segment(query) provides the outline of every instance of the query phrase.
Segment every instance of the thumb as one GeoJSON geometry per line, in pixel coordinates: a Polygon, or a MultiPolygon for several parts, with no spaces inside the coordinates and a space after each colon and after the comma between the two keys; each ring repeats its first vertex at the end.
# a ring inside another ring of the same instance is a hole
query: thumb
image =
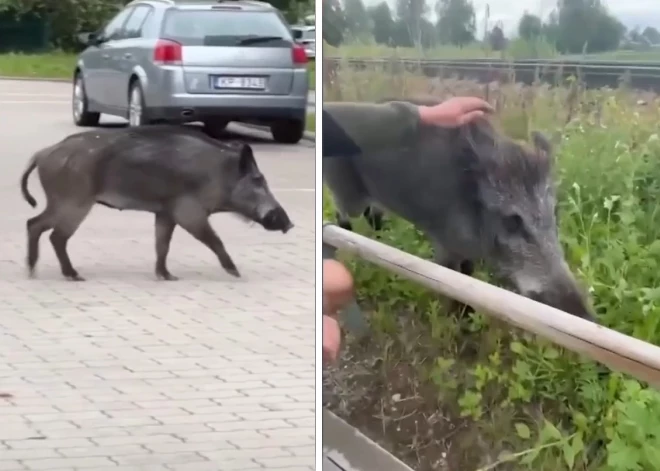
{"type": "Polygon", "coordinates": [[[482,117],[485,115],[484,111],[480,110],[474,110],[476,111],[472,111],[460,116],[458,120],[458,125],[461,126],[472,122],[477,119],[482,117]]]}

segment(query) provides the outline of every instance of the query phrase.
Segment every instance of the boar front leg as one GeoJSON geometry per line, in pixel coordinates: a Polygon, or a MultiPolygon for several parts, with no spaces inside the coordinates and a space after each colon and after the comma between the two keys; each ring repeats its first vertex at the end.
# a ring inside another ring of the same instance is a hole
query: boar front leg
{"type": "Polygon", "coordinates": [[[174,276],[168,271],[166,261],[170,246],[172,237],[176,224],[172,217],[166,213],[157,213],[155,217],[155,237],[156,253],[157,257],[156,261],[155,272],[158,279],[169,281],[175,281],[179,279],[174,276]]]}
{"type": "Polygon", "coordinates": [[[225,271],[235,277],[240,277],[240,274],[231,258],[227,252],[222,242],[211,226],[208,220],[208,213],[198,201],[191,197],[184,197],[175,202],[173,209],[172,216],[174,221],[194,237],[205,245],[214,252],[225,271]]]}
{"type": "MultiPolygon", "coordinates": [[[[435,240],[431,239],[431,243],[434,253],[434,259],[435,263],[463,274],[470,276],[472,276],[474,269],[474,265],[472,261],[463,259],[455,256],[445,250],[442,244],[435,240]]],[[[458,314],[458,318],[475,311],[472,307],[454,299],[450,299],[447,311],[458,314]]]]}

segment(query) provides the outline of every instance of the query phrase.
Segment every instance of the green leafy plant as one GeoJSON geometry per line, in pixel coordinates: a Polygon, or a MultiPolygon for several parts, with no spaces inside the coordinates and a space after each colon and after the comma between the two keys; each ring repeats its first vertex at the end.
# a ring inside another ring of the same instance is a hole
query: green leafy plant
{"type": "MultiPolygon", "coordinates": [[[[660,395],[656,390],[528,333],[497,322],[480,312],[460,319],[446,314],[439,296],[359,259],[345,258],[355,276],[360,303],[378,306],[377,339],[390,339],[390,347],[411,322],[401,320],[401,312],[421,326],[425,340],[405,346],[406,358],[415,358],[420,380],[435,392],[427,400],[438,400],[448,417],[467,430],[460,440],[469,441],[470,452],[460,456],[457,446],[448,448],[458,469],[493,469],[506,462],[512,469],[598,471],[660,470],[660,395]],[[473,465],[474,449],[498,452],[488,463],[473,465]]],[[[558,153],[556,169],[560,237],[567,261],[592,300],[600,321],[612,329],[660,345],[660,138],[656,127],[660,117],[659,97],[628,90],[585,90],[573,83],[563,87],[500,85],[488,90],[489,98],[497,106],[497,122],[509,135],[523,136],[531,129],[541,129],[556,136],[558,153]]],[[[483,95],[484,86],[466,81],[447,79],[440,83],[413,71],[404,73],[383,69],[356,71],[344,64],[337,69],[334,81],[325,85],[324,100],[377,100],[386,96],[437,95],[483,95]]],[[[408,223],[390,214],[378,240],[429,260],[433,254],[425,238],[408,223]]],[[[324,215],[331,220],[334,213],[331,195],[324,190],[324,215]]],[[[429,450],[415,450],[418,469],[432,469],[432,462],[420,457],[429,450]]],[[[356,230],[369,236],[376,236],[363,221],[356,221],[356,230]]]]}

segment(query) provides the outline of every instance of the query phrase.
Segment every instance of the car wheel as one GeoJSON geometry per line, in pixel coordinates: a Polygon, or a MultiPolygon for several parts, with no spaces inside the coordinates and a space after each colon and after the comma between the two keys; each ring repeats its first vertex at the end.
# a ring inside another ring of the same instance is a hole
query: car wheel
{"type": "Polygon", "coordinates": [[[143,91],[139,80],[135,80],[129,88],[129,102],[128,119],[130,127],[136,127],[149,124],[148,114],[148,110],[145,104],[143,91]]]}
{"type": "Polygon", "coordinates": [[[207,134],[215,139],[219,139],[229,124],[229,120],[219,118],[204,121],[204,127],[207,134]]]}
{"type": "Polygon", "coordinates": [[[274,122],[270,127],[274,140],[280,143],[291,144],[296,144],[301,140],[304,134],[305,124],[303,121],[295,120],[285,120],[274,122]]]}
{"type": "Polygon", "coordinates": [[[74,124],[82,127],[97,126],[100,120],[100,113],[94,112],[90,112],[88,109],[88,100],[82,75],[79,71],[75,76],[73,85],[72,104],[72,113],[74,124]]]}

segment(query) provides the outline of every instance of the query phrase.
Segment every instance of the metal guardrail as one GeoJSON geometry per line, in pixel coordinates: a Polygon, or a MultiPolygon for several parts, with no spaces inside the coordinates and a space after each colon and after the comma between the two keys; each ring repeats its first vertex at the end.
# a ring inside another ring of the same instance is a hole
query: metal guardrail
{"type": "Polygon", "coordinates": [[[355,63],[363,62],[368,63],[381,63],[385,62],[398,61],[410,63],[437,64],[482,64],[501,65],[522,64],[545,65],[592,66],[591,65],[611,67],[636,67],[655,68],[660,67],[660,60],[656,61],[600,60],[582,59],[562,57],[556,58],[534,59],[520,59],[480,58],[460,59],[462,58],[440,59],[397,57],[396,56],[388,57],[367,58],[353,57],[343,58],[329,56],[331,57],[324,57],[325,60],[334,61],[343,61],[355,63]]]}
{"type": "Polygon", "coordinates": [[[353,254],[420,284],[440,294],[460,301],[515,326],[536,334],[572,351],[586,356],[611,368],[631,375],[660,390],[660,348],[656,346],[582,319],[559,310],[420,258],[331,224],[323,226],[322,238],[324,243],[353,254]]]}
{"type": "Polygon", "coordinates": [[[579,77],[589,88],[618,87],[624,78],[632,88],[660,92],[660,62],[640,61],[599,61],[568,59],[534,59],[513,61],[487,58],[477,59],[422,59],[400,58],[348,58],[326,57],[325,61],[330,73],[343,63],[354,69],[387,68],[393,71],[410,70],[420,71],[425,75],[431,77],[456,76],[473,79],[483,82],[509,79],[513,72],[516,82],[531,84],[538,80],[555,84],[558,78],[579,77]]]}

